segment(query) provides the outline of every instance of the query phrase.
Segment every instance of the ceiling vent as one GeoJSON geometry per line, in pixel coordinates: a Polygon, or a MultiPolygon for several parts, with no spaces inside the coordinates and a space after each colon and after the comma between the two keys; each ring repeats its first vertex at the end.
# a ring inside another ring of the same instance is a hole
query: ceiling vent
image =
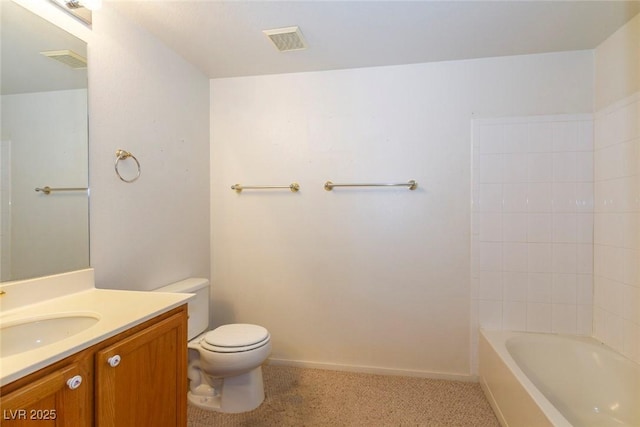
{"type": "Polygon", "coordinates": [[[58,61],[72,68],[77,69],[87,68],[87,60],[82,56],[70,50],[59,50],[57,51],[45,51],[40,53],[50,58],[58,61]]]}
{"type": "Polygon", "coordinates": [[[306,49],[307,47],[299,27],[295,26],[293,27],[281,28],[277,29],[265,30],[263,32],[280,52],[291,51],[306,49]]]}

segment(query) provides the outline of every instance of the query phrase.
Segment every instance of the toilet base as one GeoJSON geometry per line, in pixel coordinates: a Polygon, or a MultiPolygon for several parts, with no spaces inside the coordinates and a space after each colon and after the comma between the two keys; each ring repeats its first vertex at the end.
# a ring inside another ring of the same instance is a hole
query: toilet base
{"type": "Polygon", "coordinates": [[[222,380],[222,388],[216,389],[208,386],[202,385],[188,392],[188,401],[192,404],[202,409],[216,411],[226,413],[236,413],[247,412],[255,409],[261,405],[265,398],[261,365],[245,374],[232,377],[227,377],[222,380]]]}

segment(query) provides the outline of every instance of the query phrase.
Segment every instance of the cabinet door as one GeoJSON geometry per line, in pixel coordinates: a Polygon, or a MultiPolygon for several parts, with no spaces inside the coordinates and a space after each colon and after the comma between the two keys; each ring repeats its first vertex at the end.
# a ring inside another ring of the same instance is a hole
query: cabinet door
{"type": "Polygon", "coordinates": [[[186,312],[182,311],[96,353],[96,398],[95,402],[96,422],[98,427],[136,427],[143,426],[166,427],[186,426],[186,402],[187,380],[186,367],[187,361],[186,312]]]}
{"type": "Polygon", "coordinates": [[[58,370],[36,381],[2,397],[0,404],[2,412],[2,420],[0,424],[4,427],[35,426],[79,427],[92,425],[92,411],[91,398],[93,394],[90,370],[80,364],[74,364],[58,370]]]}

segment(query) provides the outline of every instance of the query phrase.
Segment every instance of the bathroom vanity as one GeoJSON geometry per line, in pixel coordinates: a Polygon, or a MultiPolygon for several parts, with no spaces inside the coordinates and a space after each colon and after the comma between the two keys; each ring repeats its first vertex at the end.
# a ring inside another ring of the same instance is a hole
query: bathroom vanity
{"type": "MultiPolygon", "coordinates": [[[[99,320],[84,329],[69,336],[33,349],[12,349],[7,342],[0,359],[0,374],[2,381],[0,405],[0,422],[3,426],[48,425],[77,427],[82,426],[186,426],[186,406],[187,374],[186,369],[187,305],[190,295],[147,292],[114,291],[91,288],[7,310],[4,303],[0,317],[0,328],[10,341],[10,328],[39,323],[34,329],[51,327],[47,320],[95,315],[99,320]],[[55,312],[55,317],[42,315],[55,312]]],[[[2,304],[10,295],[20,299],[20,289],[3,285],[2,304]]],[[[33,334],[27,329],[21,329],[21,333],[27,343],[33,334]]]]}

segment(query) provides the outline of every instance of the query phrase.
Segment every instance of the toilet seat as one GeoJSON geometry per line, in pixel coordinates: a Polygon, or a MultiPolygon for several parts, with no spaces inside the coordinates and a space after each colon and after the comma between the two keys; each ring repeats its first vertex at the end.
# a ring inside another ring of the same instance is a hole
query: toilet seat
{"type": "Polygon", "coordinates": [[[230,324],[221,326],[205,334],[200,343],[203,348],[209,351],[220,353],[235,353],[249,351],[263,346],[269,341],[270,337],[269,333],[266,328],[257,325],[247,324],[230,324]]]}

